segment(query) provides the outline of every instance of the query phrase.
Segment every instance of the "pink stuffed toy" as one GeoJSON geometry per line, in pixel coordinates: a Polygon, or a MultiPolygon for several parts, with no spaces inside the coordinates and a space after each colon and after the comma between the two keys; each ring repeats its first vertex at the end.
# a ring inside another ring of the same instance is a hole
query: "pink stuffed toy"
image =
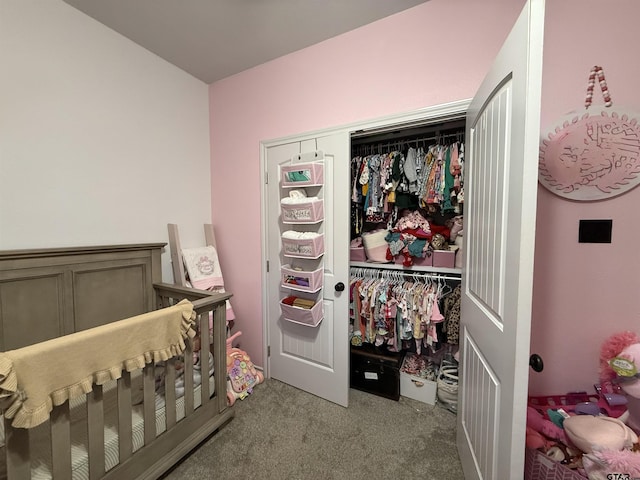
{"type": "Polygon", "coordinates": [[[621,476],[617,478],[640,478],[640,452],[636,452],[629,450],[623,450],[619,451],[611,450],[601,450],[583,455],[583,465],[590,478],[599,479],[616,478],[613,474],[624,472],[625,476],[621,476]]]}
{"type": "Polygon", "coordinates": [[[627,406],[628,412],[628,416],[627,423],[635,432],[640,433],[640,375],[637,370],[640,370],[640,338],[634,332],[626,331],[612,335],[602,344],[600,359],[600,377],[602,381],[614,381],[619,384],[626,395],[628,400],[627,406]],[[626,369],[633,368],[627,373],[635,375],[629,376],[625,376],[624,370],[619,372],[624,375],[619,376],[611,365],[611,359],[622,359],[628,362],[626,369]]]}
{"type": "Polygon", "coordinates": [[[542,447],[547,448],[553,444],[552,440],[558,441],[570,446],[571,444],[563,429],[544,417],[539,411],[532,407],[528,407],[527,412],[527,424],[526,443],[527,447],[537,449],[542,447]]]}
{"type": "MultiPolygon", "coordinates": [[[[627,423],[635,432],[640,433],[640,377],[637,373],[633,377],[627,378],[619,383],[628,400],[627,406],[629,417],[628,415],[627,423]]],[[[622,350],[618,356],[629,361],[634,366],[636,370],[640,367],[640,342],[628,346],[622,350]]]]}
{"type": "Polygon", "coordinates": [[[550,441],[540,433],[530,427],[526,427],[526,439],[525,443],[527,448],[538,450],[542,449],[545,451],[549,449],[552,445],[550,441]]]}
{"type": "Polygon", "coordinates": [[[610,366],[609,361],[620,354],[623,350],[633,344],[640,343],[640,338],[634,333],[630,331],[627,331],[614,334],[605,340],[601,347],[600,359],[600,379],[603,383],[608,382],[616,378],[616,373],[610,366]]]}

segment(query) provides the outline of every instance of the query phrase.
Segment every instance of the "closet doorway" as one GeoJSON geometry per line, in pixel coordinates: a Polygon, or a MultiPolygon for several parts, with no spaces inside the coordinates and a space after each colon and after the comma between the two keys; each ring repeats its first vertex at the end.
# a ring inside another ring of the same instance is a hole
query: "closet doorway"
{"type": "Polygon", "coordinates": [[[264,339],[266,356],[263,360],[266,376],[274,378],[343,406],[348,406],[349,379],[349,304],[350,182],[351,136],[368,132],[400,130],[440,122],[445,119],[463,118],[470,102],[464,100],[360,123],[263,142],[261,146],[261,170],[263,174],[262,194],[263,264],[264,339]],[[307,164],[320,164],[323,170],[321,185],[302,186],[309,198],[318,197],[323,203],[323,221],[311,223],[292,223],[283,216],[282,201],[293,189],[283,185],[283,172],[295,165],[301,165],[300,172],[307,164]],[[286,318],[282,302],[293,294],[322,303],[322,320],[315,326],[297,324],[286,318]],[[287,254],[282,242],[291,230],[301,233],[305,232],[318,233],[323,236],[323,250],[309,258],[287,254]],[[319,292],[293,291],[284,281],[293,263],[309,274],[319,267],[323,269],[322,286],[319,292]]]}

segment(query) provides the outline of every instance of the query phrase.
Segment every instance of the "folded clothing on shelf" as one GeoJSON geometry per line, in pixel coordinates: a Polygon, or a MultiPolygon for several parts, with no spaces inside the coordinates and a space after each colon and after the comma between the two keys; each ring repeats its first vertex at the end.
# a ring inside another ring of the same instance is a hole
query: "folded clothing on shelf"
{"type": "Polygon", "coordinates": [[[321,234],[314,232],[301,232],[292,230],[288,230],[282,233],[282,237],[288,239],[313,239],[318,238],[321,234]]]}
{"type": "Polygon", "coordinates": [[[281,204],[288,205],[306,204],[314,202],[319,200],[319,198],[314,196],[312,197],[286,197],[281,199],[281,204]]]}
{"type": "Polygon", "coordinates": [[[293,306],[299,307],[301,308],[310,309],[314,306],[316,302],[312,300],[300,298],[296,298],[293,303],[293,306]]]}
{"type": "Polygon", "coordinates": [[[316,303],[314,300],[302,298],[294,296],[290,296],[283,299],[282,303],[300,308],[311,309],[316,303]]]}

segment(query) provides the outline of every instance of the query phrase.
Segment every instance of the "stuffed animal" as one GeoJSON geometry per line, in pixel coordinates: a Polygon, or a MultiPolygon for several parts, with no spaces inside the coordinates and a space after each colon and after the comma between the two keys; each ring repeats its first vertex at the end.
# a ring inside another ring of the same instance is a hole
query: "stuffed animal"
{"type": "Polygon", "coordinates": [[[629,450],[605,450],[607,449],[583,455],[583,465],[589,479],[596,480],[604,480],[616,478],[615,474],[619,474],[618,478],[640,478],[640,452],[629,450]],[[624,475],[620,474],[624,471],[624,475]]]}
{"type": "Polygon", "coordinates": [[[633,332],[629,331],[624,331],[612,335],[605,340],[601,347],[599,362],[600,364],[600,380],[604,383],[615,379],[617,375],[610,365],[610,361],[619,355],[622,350],[630,346],[630,345],[640,343],[640,337],[633,332]]]}
{"type": "Polygon", "coordinates": [[[550,448],[552,444],[550,440],[540,433],[532,428],[527,426],[526,429],[526,439],[525,443],[527,448],[538,450],[542,450],[546,451],[550,448]]]}
{"type": "Polygon", "coordinates": [[[243,399],[247,397],[252,392],[254,387],[264,381],[264,375],[256,369],[250,358],[245,351],[238,348],[232,347],[232,342],[243,333],[240,331],[226,339],[227,353],[227,397],[229,405],[232,406],[238,398],[243,399]]]}
{"type": "Polygon", "coordinates": [[[640,343],[635,343],[628,346],[621,351],[616,357],[628,362],[628,367],[631,371],[626,373],[634,373],[628,376],[620,376],[619,381],[622,391],[627,395],[627,407],[629,415],[626,423],[636,432],[640,434],[640,375],[637,370],[640,366],[640,343]]]}
{"type": "Polygon", "coordinates": [[[638,437],[633,431],[619,419],[605,416],[579,415],[566,418],[563,424],[565,431],[572,444],[587,454],[595,451],[607,449],[620,451],[620,450],[633,448],[634,444],[638,443],[638,437]]]}
{"type": "Polygon", "coordinates": [[[627,398],[628,415],[625,422],[636,432],[640,434],[640,338],[635,333],[627,331],[612,335],[602,344],[600,359],[600,377],[602,381],[612,381],[619,385],[627,398]]]}
{"type": "Polygon", "coordinates": [[[570,444],[566,435],[563,429],[544,417],[539,411],[532,407],[528,407],[527,412],[527,425],[526,441],[527,447],[537,449],[542,447],[546,449],[553,445],[554,441],[558,441],[566,445],[570,444]]]}

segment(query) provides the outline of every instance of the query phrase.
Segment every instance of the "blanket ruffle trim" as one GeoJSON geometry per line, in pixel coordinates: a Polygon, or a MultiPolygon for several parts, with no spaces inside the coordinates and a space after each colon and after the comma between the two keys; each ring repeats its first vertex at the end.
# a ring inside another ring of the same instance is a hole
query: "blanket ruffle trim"
{"type": "Polygon", "coordinates": [[[20,389],[11,359],[5,354],[0,351],[0,409],[4,410],[4,416],[12,420],[12,427],[29,429],[37,426],[48,420],[53,407],[87,394],[93,390],[93,384],[101,385],[112,380],[118,380],[122,375],[122,371],[130,372],[139,369],[152,362],[164,361],[181,354],[186,350],[186,338],[194,338],[196,334],[194,327],[196,318],[195,310],[190,312],[183,312],[183,319],[181,323],[181,337],[177,345],[170,345],[161,350],[144,352],[133,358],[123,360],[120,364],[111,367],[107,369],[95,372],[73,384],[52,392],[44,403],[33,408],[27,408],[24,402],[27,398],[27,393],[20,389]]]}

